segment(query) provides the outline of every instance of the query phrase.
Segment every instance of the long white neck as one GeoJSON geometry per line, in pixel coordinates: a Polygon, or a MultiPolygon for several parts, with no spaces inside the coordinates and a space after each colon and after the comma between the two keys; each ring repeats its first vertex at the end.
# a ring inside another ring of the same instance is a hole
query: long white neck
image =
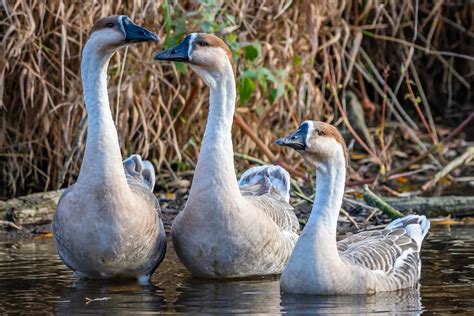
{"type": "Polygon", "coordinates": [[[77,184],[86,186],[92,189],[103,185],[112,186],[110,185],[127,187],[126,180],[122,164],[122,160],[117,133],[110,109],[107,90],[107,70],[110,58],[113,54],[101,52],[97,49],[93,41],[88,41],[84,47],[81,65],[81,71],[83,87],[84,99],[88,116],[88,128],[85,152],[77,184]]]}
{"type": "Polygon", "coordinates": [[[231,64],[228,60],[224,68],[211,74],[207,73],[205,74],[196,69],[210,88],[210,105],[208,119],[195,172],[193,183],[190,194],[190,200],[201,195],[203,191],[210,192],[217,192],[220,194],[230,196],[240,196],[235,171],[231,130],[235,108],[236,91],[234,75],[231,64]],[[214,190],[217,186],[220,190],[214,190]]]}
{"type": "Polygon", "coordinates": [[[303,233],[308,236],[317,252],[323,256],[338,256],[336,240],[337,224],[338,217],[342,203],[345,184],[346,168],[344,155],[341,147],[336,156],[327,162],[318,164],[316,179],[316,190],[315,199],[310,217],[303,233]]]}

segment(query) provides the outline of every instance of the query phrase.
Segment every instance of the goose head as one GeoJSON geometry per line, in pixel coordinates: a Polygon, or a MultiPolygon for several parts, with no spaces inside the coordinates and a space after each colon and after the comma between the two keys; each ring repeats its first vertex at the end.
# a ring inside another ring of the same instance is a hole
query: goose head
{"type": "Polygon", "coordinates": [[[96,22],[91,30],[88,41],[88,45],[94,46],[97,50],[110,55],[120,48],[132,43],[147,42],[152,41],[156,42],[160,40],[159,36],[148,30],[134,23],[129,17],[121,15],[112,16],[101,18],[96,22]]]}
{"type": "Polygon", "coordinates": [[[154,58],[159,61],[174,61],[187,63],[204,81],[211,88],[220,82],[230,70],[234,76],[234,71],[232,61],[232,55],[230,50],[223,40],[211,34],[199,33],[190,33],[177,45],[167,50],[157,53],[154,58]]]}
{"type": "Polygon", "coordinates": [[[307,163],[317,168],[328,163],[342,162],[346,165],[348,160],[347,159],[346,145],[342,136],[335,126],[319,121],[304,121],[295,132],[283,138],[279,139],[275,142],[278,145],[292,148],[302,155],[307,163]]]}

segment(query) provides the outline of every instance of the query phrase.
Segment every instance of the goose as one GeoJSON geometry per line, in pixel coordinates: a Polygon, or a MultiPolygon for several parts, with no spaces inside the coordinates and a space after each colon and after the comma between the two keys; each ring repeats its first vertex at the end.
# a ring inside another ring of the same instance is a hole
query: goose
{"type": "Polygon", "coordinates": [[[110,58],[120,48],[133,43],[159,41],[159,36],[135,24],[127,16],[110,16],[98,20],[94,25],[83,50],[81,65],[84,99],[88,116],[88,131],[85,152],[77,182],[71,186],[61,195],[52,223],[52,230],[58,253],[63,262],[81,279],[88,278],[135,278],[140,282],[147,282],[164,257],[166,249],[166,237],[161,217],[161,211],[157,200],[152,192],[155,180],[154,170],[151,163],[143,160],[139,155],[133,155],[122,163],[122,158],[117,134],[110,109],[107,91],[107,70],[110,58]]]}
{"type": "Polygon", "coordinates": [[[196,277],[213,279],[246,277],[258,275],[280,274],[290,255],[298,236],[299,224],[292,208],[288,203],[290,179],[288,172],[278,166],[268,165],[251,168],[245,172],[238,183],[233,158],[233,148],[231,131],[235,107],[236,87],[231,53],[227,45],[219,38],[211,34],[193,33],[188,35],[176,46],[170,49],[156,54],[155,59],[159,61],[178,61],[186,63],[199,75],[210,89],[210,105],[207,123],[188,199],[183,211],[179,213],[173,223],[171,233],[173,242],[177,255],[191,273],[196,277]]]}
{"type": "Polygon", "coordinates": [[[296,132],[284,138],[277,140],[276,144],[292,148],[302,155],[307,163],[316,168],[316,196],[309,219],[281,276],[281,287],[285,292],[297,294],[371,294],[376,292],[391,291],[415,286],[419,280],[421,267],[420,252],[422,242],[429,230],[430,223],[425,216],[410,215],[394,220],[385,229],[358,233],[336,243],[337,221],[344,193],[347,159],[345,143],[339,131],[332,125],[317,121],[304,121],[296,132]]]}

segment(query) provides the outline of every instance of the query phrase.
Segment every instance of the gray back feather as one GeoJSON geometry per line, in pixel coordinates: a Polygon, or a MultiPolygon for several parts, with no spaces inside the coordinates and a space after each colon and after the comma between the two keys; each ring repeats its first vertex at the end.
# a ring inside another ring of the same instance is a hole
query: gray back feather
{"type": "Polygon", "coordinates": [[[245,198],[255,206],[255,207],[264,211],[280,229],[281,231],[294,233],[297,234],[299,230],[299,222],[297,216],[295,215],[293,207],[281,198],[281,196],[273,194],[266,194],[258,196],[245,196],[245,198]]]}
{"type": "Polygon", "coordinates": [[[161,218],[161,209],[157,197],[153,194],[153,190],[155,182],[155,174],[153,166],[148,160],[142,160],[141,156],[137,154],[133,154],[128,158],[123,161],[123,164],[128,184],[133,193],[139,196],[149,204],[152,205],[158,214],[159,218],[161,218]]]}
{"type": "Polygon", "coordinates": [[[421,264],[419,256],[422,241],[429,229],[429,221],[423,216],[410,215],[403,218],[395,220],[383,230],[364,232],[356,234],[338,242],[338,248],[341,258],[346,261],[356,265],[364,267],[371,270],[383,272],[380,277],[389,277],[387,280],[395,284],[390,285],[399,289],[401,284],[412,284],[419,279],[421,264]]]}
{"type": "Polygon", "coordinates": [[[280,195],[288,204],[289,200],[290,180],[289,174],[286,170],[279,166],[271,165],[266,165],[253,167],[244,172],[239,181],[239,185],[242,195],[246,196],[246,195],[258,196],[269,193],[280,195]]]}
{"type": "Polygon", "coordinates": [[[266,165],[249,168],[241,177],[239,181],[239,187],[242,195],[257,208],[263,210],[280,229],[281,231],[295,234],[291,237],[296,241],[298,230],[299,232],[299,222],[289,202],[290,178],[288,172],[279,166],[271,165],[266,165]]]}
{"type": "Polygon", "coordinates": [[[123,161],[124,170],[127,178],[131,177],[142,183],[148,187],[150,191],[154,191],[153,190],[155,183],[155,172],[153,166],[150,162],[146,160],[142,160],[141,156],[137,154],[133,154],[128,158],[123,161]]]}

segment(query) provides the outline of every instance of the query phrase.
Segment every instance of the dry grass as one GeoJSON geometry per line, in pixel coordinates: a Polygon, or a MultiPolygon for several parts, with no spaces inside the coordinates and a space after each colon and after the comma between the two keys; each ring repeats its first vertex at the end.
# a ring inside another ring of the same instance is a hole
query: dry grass
{"type": "MultiPolygon", "coordinates": [[[[279,149],[272,145],[275,139],[293,129],[304,119],[318,119],[347,124],[346,110],[352,109],[350,103],[346,103],[346,94],[352,90],[363,105],[366,119],[375,141],[365,139],[355,127],[354,135],[369,154],[368,161],[382,174],[389,174],[399,134],[415,146],[420,155],[441,139],[435,124],[436,115],[464,112],[469,104],[474,60],[472,48],[473,33],[472,6],[463,1],[366,1],[232,1],[171,1],[168,20],[165,2],[148,0],[85,2],[73,1],[5,0],[0,3],[0,24],[2,48],[0,52],[0,198],[59,187],[65,175],[64,185],[72,183],[78,174],[84,145],[80,127],[85,117],[79,71],[81,51],[89,29],[97,18],[112,14],[124,14],[160,34],[168,47],[179,39],[182,33],[211,28],[231,43],[237,58],[240,77],[248,69],[268,68],[276,79],[262,78],[267,83],[256,86],[245,105],[238,107],[237,112],[263,143],[259,145],[240,128],[234,128],[235,151],[268,161],[279,149]],[[250,58],[244,49],[249,42],[262,52],[250,58]],[[272,89],[286,91],[273,102],[269,101],[272,89]],[[67,166],[66,157],[71,157],[71,164],[67,166]]],[[[159,173],[173,176],[176,170],[193,169],[207,113],[207,90],[192,72],[154,62],[151,55],[161,46],[141,44],[130,48],[125,58],[125,51],[116,54],[110,64],[109,95],[124,155],[136,152],[152,160],[159,173]],[[120,70],[125,61],[124,75],[119,87],[120,70]]],[[[296,169],[304,168],[297,156],[286,156],[296,169]]],[[[433,155],[431,161],[436,168],[442,167],[433,155]]]]}

